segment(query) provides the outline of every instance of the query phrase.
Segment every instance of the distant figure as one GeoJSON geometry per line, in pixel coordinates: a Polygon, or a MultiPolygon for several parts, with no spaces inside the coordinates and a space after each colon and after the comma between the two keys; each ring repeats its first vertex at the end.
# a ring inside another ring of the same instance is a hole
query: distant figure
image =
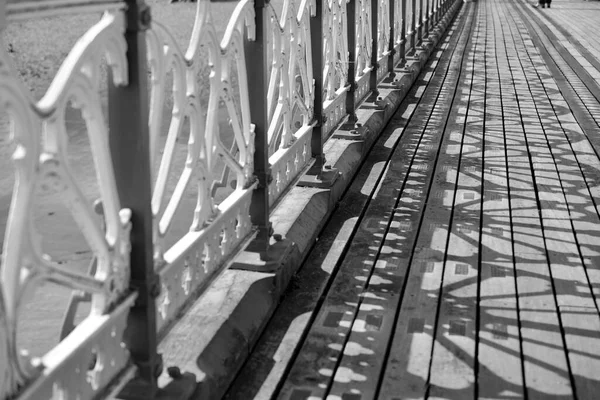
{"type": "Polygon", "coordinates": [[[541,7],[542,8],[549,8],[551,7],[551,1],[553,0],[539,0],[539,4],[541,7]]]}

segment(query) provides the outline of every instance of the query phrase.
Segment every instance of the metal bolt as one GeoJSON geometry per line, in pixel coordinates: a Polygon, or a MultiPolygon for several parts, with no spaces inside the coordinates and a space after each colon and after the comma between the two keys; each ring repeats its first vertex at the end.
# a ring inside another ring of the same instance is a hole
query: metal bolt
{"type": "Polygon", "coordinates": [[[140,14],[140,21],[143,27],[144,26],[149,26],[152,20],[150,8],[146,8],[142,10],[140,14]]]}
{"type": "Polygon", "coordinates": [[[156,280],[152,285],[150,288],[150,296],[154,298],[157,298],[161,293],[161,287],[160,283],[157,278],[156,280]]]}
{"type": "Polygon", "coordinates": [[[180,368],[176,366],[172,366],[167,368],[167,372],[169,376],[171,378],[176,380],[181,378],[182,376],[182,374],[180,368]]]}
{"type": "Polygon", "coordinates": [[[98,215],[103,216],[104,214],[104,209],[102,199],[98,199],[93,203],[94,210],[98,215]]]}

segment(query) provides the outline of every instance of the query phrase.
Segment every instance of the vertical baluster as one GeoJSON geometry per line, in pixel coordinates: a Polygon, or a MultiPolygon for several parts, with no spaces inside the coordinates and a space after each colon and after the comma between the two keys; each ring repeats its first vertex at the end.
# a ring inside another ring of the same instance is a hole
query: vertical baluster
{"type": "Polygon", "coordinates": [[[355,107],[356,103],[355,98],[355,94],[357,86],[356,81],[356,4],[357,0],[350,0],[347,6],[347,23],[348,65],[348,84],[350,88],[347,94],[346,101],[346,111],[348,115],[348,121],[351,123],[355,123],[357,119],[355,107]]]}
{"type": "Polygon", "coordinates": [[[447,5],[448,1],[446,0],[439,0],[440,4],[440,19],[444,17],[446,13],[447,9],[447,5]]]}
{"type": "MultiPolygon", "coordinates": [[[[312,62],[314,82],[314,117],[316,124],[313,129],[311,141],[311,147],[312,155],[316,160],[309,174],[320,175],[325,162],[323,151],[322,126],[324,121],[323,110],[323,86],[324,74],[323,67],[324,63],[323,56],[323,40],[324,36],[323,27],[323,7],[327,6],[323,3],[329,0],[316,0],[316,15],[311,18],[311,36],[312,62]]],[[[334,53],[329,56],[335,57],[334,53]]]]}
{"type": "Polygon", "coordinates": [[[411,5],[410,26],[410,53],[413,55],[416,49],[416,18],[415,14],[416,2],[418,0],[408,0],[406,1],[411,1],[411,5]]]}
{"type": "Polygon", "coordinates": [[[399,0],[389,0],[389,24],[390,28],[389,39],[389,46],[388,67],[388,72],[392,75],[395,67],[394,62],[394,56],[396,52],[395,47],[395,28],[394,30],[395,22],[395,2],[399,0]]]}
{"type": "Polygon", "coordinates": [[[376,97],[379,93],[377,86],[377,72],[380,67],[378,63],[378,14],[379,4],[378,0],[371,0],[371,23],[372,43],[371,60],[371,64],[373,68],[370,73],[370,87],[373,97],[376,97]]]}
{"type": "Polygon", "coordinates": [[[149,112],[148,95],[147,60],[145,31],[149,28],[151,18],[149,8],[143,0],[126,0],[128,8],[126,12],[127,22],[126,36],[129,79],[129,84],[125,87],[115,87],[109,77],[109,111],[110,145],[121,206],[132,210],[131,249],[131,290],[138,290],[138,297],[130,312],[125,336],[125,340],[133,361],[138,368],[137,377],[125,387],[120,397],[128,399],[153,399],[157,391],[157,377],[162,369],[161,357],[157,352],[156,306],[155,299],[159,293],[160,286],[158,275],[154,272],[152,227],[149,134],[148,116],[149,112]]]}
{"type": "Polygon", "coordinates": [[[423,34],[423,0],[417,0],[419,4],[419,11],[416,17],[419,20],[416,22],[417,30],[417,36],[416,45],[418,45],[422,44],[423,34]]]}
{"type": "Polygon", "coordinates": [[[270,0],[254,0],[256,34],[255,41],[245,41],[245,49],[249,91],[251,120],[255,125],[254,173],[258,180],[258,187],[254,190],[251,205],[251,217],[253,225],[258,226],[259,230],[257,237],[249,249],[264,254],[268,250],[271,231],[271,224],[269,220],[269,185],[272,179],[269,161],[268,129],[269,125],[267,105],[268,81],[268,66],[267,51],[269,30],[266,18],[266,8],[270,0]]]}
{"type": "Polygon", "coordinates": [[[399,65],[404,66],[406,62],[406,40],[407,42],[406,33],[406,0],[394,0],[397,1],[401,1],[401,7],[400,12],[401,24],[400,28],[401,30],[401,38],[399,51],[400,51],[399,65]]]}
{"type": "Polygon", "coordinates": [[[430,0],[432,1],[431,6],[431,22],[430,31],[433,31],[437,23],[437,0],[430,0]]]}
{"type": "Polygon", "coordinates": [[[424,21],[424,37],[428,37],[430,32],[430,25],[431,21],[430,14],[430,6],[431,0],[425,0],[426,4],[425,8],[424,21]]]}

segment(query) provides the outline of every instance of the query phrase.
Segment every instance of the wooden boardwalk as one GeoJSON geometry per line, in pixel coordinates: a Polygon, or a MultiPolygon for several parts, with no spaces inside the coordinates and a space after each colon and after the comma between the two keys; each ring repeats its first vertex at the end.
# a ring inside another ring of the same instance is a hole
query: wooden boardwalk
{"type": "Polygon", "coordinates": [[[522,0],[481,0],[464,4],[444,40],[369,157],[292,286],[246,366],[228,393],[228,399],[350,400],[449,399],[600,399],[600,384],[600,164],[600,2],[554,0],[551,9],[536,9],[522,0]]]}

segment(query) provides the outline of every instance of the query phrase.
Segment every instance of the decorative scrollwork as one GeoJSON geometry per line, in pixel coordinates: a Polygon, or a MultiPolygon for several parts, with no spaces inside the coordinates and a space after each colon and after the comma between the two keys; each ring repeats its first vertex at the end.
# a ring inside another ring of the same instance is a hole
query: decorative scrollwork
{"type": "Polygon", "coordinates": [[[394,4],[394,11],[393,9],[394,15],[394,45],[397,46],[400,44],[402,37],[402,25],[405,17],[402,12],[402,1],[395,1],[394,4]]]}
{"type": "Polygon", "coordinates": [[[316,15],[316,0],[285,0],[281,17],[280,19],[271,5],[267,8],[269,29],[270,33],[268,37],[270,66],[267,105],[269,124],[268,132],[269,158],[274,179],[269,188],[269,203],[273,204],[308,163],[311,157],[310,140],[313,125],[314,103],[314,86],[312,64],[310,17],[316,15]]]}
{"type": "Polygon", "coordinates": [[[382,67],[377,70],[377,80],[378,82],[385,77],[387,70],[387,58],[390,54],[389,46],[390,38],[389,2],[389,0],[379,0],[377,3],[378,7],[377,30],[377,62],[382,67]]]}
{"type": "Polygon", "coordinates": [[[323,78],[324,98],[326,102],[334,100],[339,94],[340,89],[345,91],[348,80],[347,74],[348,68],[347,21],[347,0],[327,0],[323,2],[323,55],[324,65],[323,78]]]}
{"type": "Polygon", "coordinates": [[[415,0],[406,0],[405,18],[406,22],[405,28],[407,37],[413,35],[415,30],[415,22],[416,20],[414,10],[414,4],[415,0]]]}
{"type": "Polygon", "coordinates": [[[371,16],[371,0],[356,0],[356,37],[356,72],[355,81],[358,81],[363,76],[368,73],[373,69],[371,63],[372,42],[371,25],[372,21],[371,16]]]}
{"type": "Polygon", "coordinates": [[[313,117],[314,89],[312,73],[312,62],[310,24],[310,15],[315,16],[316,6],[315,0],[285,0],[281,19],[270,4],[267,9],[270,34],[268,38],[271,62],[270,66],[267,104],[269,123],[268,133],[269,155],[273,155],[279,148],[288,148],[295,140],[294,133],[310,125],[313,117]]]}
{"type": "Polygon", "coordinates": [[[393,41],[394,47],[396,51],[394,57],[394,66],[402,57],[403,59],[403,54],[400,53],[400,46],[402,45],[404,37],[403,34],[403,28],[406,29],[405,25],[405,11],[403,8],[403,1],[395,1],[394,4],[394,36],[393,41]]]}
{"type": "Polygon", "coordinates": [[[209,0],[202,0],[197,3],[196,21],[187,53],[183,53],[166,27],[156,21],[148,34],[148,50],[152,84],[150,122],[152,159],[156,159],[159,153],[158,142],[161,126],[167,73],[171,71],[173,78],[173,108],[171,121],[153,192],[152,206],[155,217],[155,252],[159,264],[166,250],[164,238],[182,201],[183,194],[193,183],[197,184],[197,204],[189,231],[199,231],[219,213],[214,198],[214,187],[223,183],[231,171],[235,176],[236,190],[245,190],[253,183],[254,127],[250,120],[249,102],[243,40],[245,25],[250,38],[254,38],[254,11],[252,1],[246,0],[239,3],[220,43],[211,17],[209,0]],[[185,165],[172,195],[167,199],[167,182],[173,166],[176,140],[181,135],[184,119],[189,119],[190,131],[185,165]],[[217,117],[220,102],[225,105],[233,130],[233,143],[230,148],[224,144],[220,135],[217,117]],[[208,54],[210,92],[207,106],[201,104],[201,88],[197,78],[206,53],[208,54]],[[239,93],[233,93],[231,67],[235,67],[239,93]],[[225,177],[215,177],[218,161],[225,164],[225,177]]]}
{"type": "Polygon", "coordinates": [[[182,51],[167,28],[156,21],[148,32],[148,61],[151,72],[151,97],[150,126],[152,159],[158,161],[161,152],[160,165],[154,179],[152,206],[154,221],[155,262],[162,281],[162,293],[157,303],[159,331],[163,332],[187,301],[215,277],[238,246],[248,238],[252,231],[249,212],[251,193],[256,185],[253,170],[254,144],[254,127],[250,119],[250,104],[244,47],[244,35],[254,41],[254,3],[250,0],[243,0],[237,5],[221,40],[214,25],[209,0],[198,0],[195,23],[187,53],[182,51]],[[165,239],[172,227],[176,212],[182,208],[185,193],[195,184],[195,208],[189,219],[191,228],[172,244],[168,246],[165,239]],[[190,122],[185,165],[170,196],[168,182],[177,160],[176,147],[186,119],[190,122]],[[173,104],[169,129],[164,147],[159,149],[166,86],[168,73],[173,77],[173,104]],[[224,107],[232,127],[231,137],[223,137],[217,118],[220,107],[224,107]],[[216,196],[218,189],[226,187],[228,183],[233,184],[233,191],[219,202],[216,196]]]}
{"type": "Polygon", "coordinates": [[[378,61],[389,54],[389,38],[390,32],[389,9],[389,0],[378,0],[378,7],[377,48],[377,53],[378,61]]]}
{"type": "MultiPolygon", "coordinates": [[[[62,65],[44,97],[36,104],[22,85],[4,46],[0,50],[0,108],[10,119],[10,140],[14,150],[12,154],[16,177],[3,246],[0,282],[0,397],[12,396],[26,383],[35,379],[35,384],[27,390],[39,399],[40,393],[34,388],[44,386],[73,374],[73,370],[60,370],[50,373],[49,366],[60,352],[61,360],[77,360],[83,358],[85,350],[73,342],[88,340],[90,344],[100,332],[89,328],[95,324],[92,320],[99,318],[111,324],[113,307],[121,307],[120,316],[124,323],[129,305],[124,309],[122,300],[129,287],[130,211],[120,207],[104,118],[99,94],[101,57],[106,58],[116,85],[127,85],[126,43],[124,39],[125,23],[123,13],[108,13],[78,41],[62,65]],[[63,349],[59,352],[53,350],[40,360],[32,360],[17,349],[17,329],[20,307],[35,288],[46,282],[53,282],[72,289],[90,293],[92,298],[90,315],[80,324],[87,327],[67,337],[57,346],[63,349]],[[70,270],[55,262],[43,252],[40,235],[33,223],[33,205],[38,190],[59,196],[69,211],[96,258],[96,272],[91,276],[70,270]],[[65,117],[66,108],[70,105],[80,109],[85,122],[97,171],[97,179],[104,211],[103,222],[99,221],[75,177],[67,155],[68,138],[65,117]],[[43,377],[36,378],[40,370],[44,370],[43,377]]],[[[128,360],[128,353],[121,345],[121,331],[111,336],[116,345],[101,356],[120,360],[94,380],[98,387],[80,376],[64,380],[60,389],[76,398],[83,392],[93,392],[109,381],[128,360]]]]}

